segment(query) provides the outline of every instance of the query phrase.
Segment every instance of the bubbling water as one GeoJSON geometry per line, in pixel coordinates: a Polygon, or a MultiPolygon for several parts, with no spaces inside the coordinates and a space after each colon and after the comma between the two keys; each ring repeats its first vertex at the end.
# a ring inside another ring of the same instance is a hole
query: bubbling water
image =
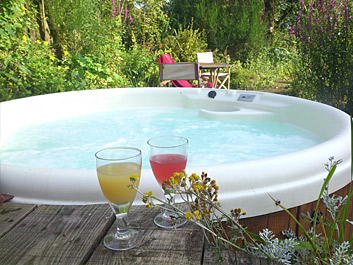
{"type": "Polygon", "coordinates": [[[0,160],[2,164],[7,164],[43,168],[88,169],[95,169],[94,153],[101,149],[116,146],[127,146],[141,148],[143,155],[143,168],[150,168],[148,157],[147,139],[163,135],[179,135],[189,139],[189,147],[188,166],[198,166],[238,162],[280,155],[308,148],[323,141],[319,138],[292,125],[271,121],[222,121],[210,120],[199,116],[197,110],[174,108],[135,108],[133,109],[121,109],[110,111],[93,113],[70,118],[21,127],[2,144],[0,154],[0,160]]]}

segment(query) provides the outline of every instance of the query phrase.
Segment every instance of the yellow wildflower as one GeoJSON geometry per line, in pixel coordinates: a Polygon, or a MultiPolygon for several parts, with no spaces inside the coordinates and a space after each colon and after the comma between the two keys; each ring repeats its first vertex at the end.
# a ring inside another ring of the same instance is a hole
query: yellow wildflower
{"type": "Polygon", "coordinates": [[[61,69],[61,67],[62,66],[58,65],[58,69],[61,69]]]}
{"type": "Polygon", "coordinates": [[[50,56],[49,58],[50,60],[54,60],[56,58],[54,56],[50,56]]]}
{"type": "Polygon", "coordinates": [[[40,40],[36,40],[37,43],[41,44],[41,41],[40,40]]]}
{"type": "Polygon", "coordinates": [[[23,12],[24,11],[26,11],[28,10],[24,7],[22,7],[23,12]]]}
{"type": "Polygon", "coordinates": [[[194,218],[195,218],[194,214],[190,213],[192,212],[190,211],[186,213],[185,216],[186,219],[190,220],[194,218]]]}
{"type": "Polygon", "coordinates": [[[67,70],[71,69],[67,66],[64,68],[67,70]]]}
{"type": "Polygon", "coordinates": [[[139,178],[137,175],[131,175],[129,176],[130,180],[130,181],[134,182],[140,179],[139,178]]]}
{"type": "Polygon", "coordinates": [[[195,192],[199,192],[198,191],[203,189],[203,185],[197,184],[199,183],[194,183],[192,186],[192,187],[195,192]]]}
{"type": "Polygon", "coordinates": [[[193,182],[192,181],[200,180],[200,177],[196,174],[194,173],[188,177],[189,181],[193,182]]]}
{"type": "Polygon", "coordinates": [[[191,211],[190,213],[190,211],[185,214],[185,218],[190,220],[191,211]]]}
{"type": "Polygon", "coordinates": [[[65,50],[64,53],[66,55],[70,54],[65,50]]]}
{"type": "Polygon", "coordinates": [[[46,41],[43,42],[44,45],[48,45],[48,42],[46,41]]]}
{"type": "Polygon", "coordinates": [[[8,83],[10,84],[8,85],[13,86],[13,83],[11,82],[8,83]]]}

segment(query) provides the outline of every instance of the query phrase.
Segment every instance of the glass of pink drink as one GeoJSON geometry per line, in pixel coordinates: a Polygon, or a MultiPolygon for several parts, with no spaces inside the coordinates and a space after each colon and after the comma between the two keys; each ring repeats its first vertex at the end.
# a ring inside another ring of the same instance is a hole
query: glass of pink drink
{"type": "MultiPolygon", "coordinates": [[[[152,170],[157,181],[162,188],[164,180],[168,180],[176,172],[181,172],[185,169],[187,161],[187,155],[188,139],[177,136],[161,136],[148,140],[149,150],[149,158],[152,170]]],[[[154,218],[155,225],[165,228],[173,228],[181,226],[186,223],[186,219],[179,217],[172,209],[162,212],[154,218]]],[[[174,190],[167,186],[163,191],[167,201],[174,203],[174,190]]]]}
{"type": "Polygon", "coordinates": [[[127,250],[139,246],[142,242],[142,234],[139,230],[130,228],[127,218],[127,214],[133,202],[137,191],[131,188],[132,181],[136,182],[134,186],[138,187],[141,173],[141,152],[139,149],[127,147],[117,147],[115,148],[109,148],[98,151],[95,155],[96,159],[96,166],[97,174],[100,186],[105,197],[109,203],[116,217],[117,231],[114,233],[106,235],[103,242],[106,247],[112,250],[127,250]]]}

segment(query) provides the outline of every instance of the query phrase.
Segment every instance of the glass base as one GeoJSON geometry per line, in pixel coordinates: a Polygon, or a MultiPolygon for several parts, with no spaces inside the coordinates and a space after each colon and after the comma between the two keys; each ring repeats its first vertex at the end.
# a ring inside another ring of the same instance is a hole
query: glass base
{"type": "Polygon", "coordinates": [[[118,235],[118,233],[113,234],[108,234],[104,239],[104,244],[108,249],[115,250],[128,250],[138,246],[142,243],[142,233],[137,230],[131,229],[127,232],[128,233],[118,235]]]}
{"type": "MultiPolygon", "coordinates": [[[[176,228],[181,226],[185,224],[188,221],[184,218],[173,218],[168,215],[168,212],[164,212],[157,215],[154,219],[154,223],[158,226],[164,228],[176,228]]],[[[175,215],[176,214],[170,213],[171,214],[175,215]]]]}

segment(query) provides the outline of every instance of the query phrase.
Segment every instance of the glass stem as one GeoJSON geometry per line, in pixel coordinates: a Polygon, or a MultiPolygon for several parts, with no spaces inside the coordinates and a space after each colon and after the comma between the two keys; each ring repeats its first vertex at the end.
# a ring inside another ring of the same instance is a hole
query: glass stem
{"type": "Polygon", "coordinates": [[[121,214],[116,214],[117,232],[116,230],[115,236],[120,239],[126,239],[130,237],[128,220],[127,219],[127,214],[125,213],[121,214]]]}

